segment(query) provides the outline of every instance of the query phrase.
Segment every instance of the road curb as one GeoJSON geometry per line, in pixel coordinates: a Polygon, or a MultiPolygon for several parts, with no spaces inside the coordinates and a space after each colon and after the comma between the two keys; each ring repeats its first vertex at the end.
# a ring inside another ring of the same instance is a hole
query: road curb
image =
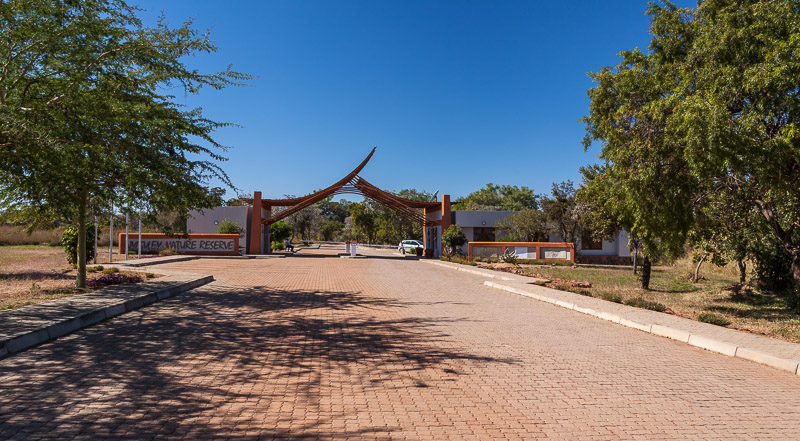
{"type": "MultiPolygon", "coordinates": [[[[448,263],[439,261],[419,260],[422,262],[455,270],[468,273],[479,275],[485,277],[494,278],[502,280],[514,280],[511,278],[499,275],[492,274],[477,270],[463,267],[463,265],[457,264],[448,263]]],[[[491,270],[483,270],[486,271],[493,271],[491,270]]]]}
{"type": "Polygon", "coordinates": [[[208,275],[154,291],[147,292],[135,297],[107,305],[88,311],[83,312],[75,316],[52,322],[35,329],[19,333],[0,340],[0,359],[20,352],[37,345],[50,341],[124,313],[133,311],[142,307],[209,283],[214,280],[213,276],[208,275]]]}
{"type": "Polygon", "coordinates": [[[187,261],[198,259],[202,256],[189,255],[191,256],[176,256],[164,257],[150,258],[138,260],[128,260],[110,263],[103,265],[110,266],[116,265],[135,268],[140,267],[149,266],[187,261]]]}
{"type": "Polygon", "coordinates": [[[792,373],[800,376],[800,361],[778,357],[755,350],[716,340],[708,337],[661,325],[642,323],[626,319],[618,315],[577,306],[571,303],[539,295],[491,281],[483,281],[485,286],[509,292],[531,298],[585,314],[641,331],[675,340],[700,348],[728,356],[743,359],[792,373]]]}

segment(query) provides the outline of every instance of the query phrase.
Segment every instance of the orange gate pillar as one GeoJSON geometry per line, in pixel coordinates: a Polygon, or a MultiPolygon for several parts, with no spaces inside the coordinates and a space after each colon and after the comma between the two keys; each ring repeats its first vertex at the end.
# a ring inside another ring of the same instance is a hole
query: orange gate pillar
{"type": "Polygon", "coordinates": [[[446,252],[444,243],[441,239],[446,231],[451,225],[451,210],[450,195],[443,194],[441,198],[442,202],[441,221],[441,235],[440,233],[441,249],[442,253],[446,252]]]}
{"type": "Polygon", "coordinates": [[[262,212],[261,191],[254,191],[251,223],[250,241],[249,254],[262,254],[261,246],[262,242],[262,212]]]}

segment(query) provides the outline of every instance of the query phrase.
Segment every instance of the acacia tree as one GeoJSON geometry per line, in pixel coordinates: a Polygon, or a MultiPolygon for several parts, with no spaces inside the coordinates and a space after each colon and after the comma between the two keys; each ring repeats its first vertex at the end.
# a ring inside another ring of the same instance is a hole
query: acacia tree
{"type": "Polygon", "coordinates": [[[603,143],[601,157],[617,177],[618,193],[630,203],[634,231],[643,241],[645,254],[659,248],[671,254],[678,250],[701,214],[707,218],[726,216],[724,211],[703,214],[721,206],[707,203],[711,196],[722,193],[741,202],[747,211],[754,207],[790,257],[795,286],[800,287],[800,165],[800,96],[797,85],[800,81],[800,51],[796,50],[800,35],[800,14],[795,1],[720,0],[701,2],[696,10],[675,8],[671,3],[651,4],[648,10],[653,38],[648,52],[622,52],[623,62],[614,68],[605,68],[593,76],[598,85],[588,93],[591,99],[586,145],[597,139],[603,143]]]}
{"type": "Polygon", "coordinates": [[[509,215],[497,222],[497,227],[510,233],[512,237],[521,239],[528,242],[545,241],[549,231],[544,214],[538,209],[527,208],[516,213],[509,215]]]}
{"type": "Polygon", "coordinates": [[[581,231],[581,220],[584,210],[584,205],[576,200],[576,191],[571,180],[566,181],[552,184],[551,195],[542,197],[542,205],[543,213],[547,221],[551,223],[553,228],[561,235],[561,241],[575,243],[581,231]]]}
{"type": "Polygon", "coordinates": [[[0,33],[5,38],[0,50],[0,208],[15,213],[16,220],[28,223],[30,230],[55,218],[71,219],[77,224],[79,237],[77,287],[86,287],[86,217],[93,207],[139,203],[145,219],[154,223],[158,212],[202,207],[210,200],[206,184],[213,176],[230,186],[229,179],[217,164],[222,148],[212,137],[213,130],[226,124],[205,119],[199,109],[183,109],[164,90],[177,88],[190,95],[207,86],[218,89],[247,80],[249,76],[230,70],[205,75],[184,65],[185,56],[217,50],[207,33],[199,34],[189,21],[176,28],[169,27],[162,16],[156,28],[145,27],[136,15],[137,10],[122,1],[100,0],[81,1],[37,0],[25,2],[0,2],[0,33]]]}
{"type": "Polygon", "coordinates": [[[520,187],[513,185],[496,185],[492,183],[488,183],[483,188],[471,193],[466,197],[455,201],[455,205],[460,209],[469,210],[499,210],[518,211],[527,208],[538,208],[538,196],[529,188],[524,186],[520,187]]]}

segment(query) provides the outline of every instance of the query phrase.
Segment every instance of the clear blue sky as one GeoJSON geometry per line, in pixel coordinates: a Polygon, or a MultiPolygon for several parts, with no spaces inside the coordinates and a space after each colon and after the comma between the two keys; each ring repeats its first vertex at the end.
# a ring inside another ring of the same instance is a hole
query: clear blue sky
{"type": "MultiPolygon", "coordinates": [[[[583,124],[578,121],[588,110],[587,89],[593,86],[586,73],[618,62],[617,52],[650,43],[645,1],[577,1],[563,2],[515,1],[262,1],[132,0],[147,11],[141,16],[150,24],[162,9],[173,26],[192,16],[198,28],[212,28],[212,37],[220,48],[216,54],[186,60],[203,71],[218,71],[232,62],[234,69],[258,76],[249,87],[204,91],[198,96],[178,98],[183,105],[202,107],[209,118],[241,124],[217,132],[218,141],[230,147],[224,167],[235,185],[247,193],[260,189],[267,198],[288,194],[303,195],[332,184],[357,165],[375,144],[379,150],[360,175],[387,191],[411,188],[463,196],[487,183],[525,185],[540,193],[549,191],[551,183],[566,180],[580,181],[579,166],[595,162],[598,148],[582,151],[583,124]]],[[[694,7],[692,1],[678,1],[679,6],[694,7]]]]}

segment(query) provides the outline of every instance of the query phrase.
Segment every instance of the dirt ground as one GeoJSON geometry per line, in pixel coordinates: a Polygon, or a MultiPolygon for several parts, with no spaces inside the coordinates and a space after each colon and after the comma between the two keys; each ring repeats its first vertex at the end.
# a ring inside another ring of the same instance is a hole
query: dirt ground
{"type": "Polygon", "coordinates": [[[669,266],[657,266],[653,268],[650,291],[640,290],[638,277],[633,274],[630,266],[580,265],[576,267],[559,267],[535,265],[521,265],[515,268],[508,263],[482,264],[478,266],[504,271],[510,271],[534,277],[552,280],[547,286],[584,295],[625,303],[640,300],[661,304],[666,308],[665,312],[697,321],[701,314],[713,314],[729,321],[728,327],[793,342],[800,343],[800,315],[793,305],[789,295],[769,292],[750,285],[738,286],[738,271],[732,265],[725,267],[706,266],[700,271],[703,278],[696,283],[690,277],[694,268],[690,260],[681,260],[669,266]]]}
{"type": "MultiPolygon", "coordinates": [[[[0,310],[12,309],[74,295],[86,291],[75,288],[76,271],[67,261],[65,253],[61,247],[30,245],[20,246],[0,246],[0,310]]],[[[97,264],[108,267],[108,250],[99,250],[97,264]]],[[[114,262],[122,260],[123,256],[113,254],[114,262]]],[[[96,277],[96,274],[87,274],[88,278],[96,277]]]]}

